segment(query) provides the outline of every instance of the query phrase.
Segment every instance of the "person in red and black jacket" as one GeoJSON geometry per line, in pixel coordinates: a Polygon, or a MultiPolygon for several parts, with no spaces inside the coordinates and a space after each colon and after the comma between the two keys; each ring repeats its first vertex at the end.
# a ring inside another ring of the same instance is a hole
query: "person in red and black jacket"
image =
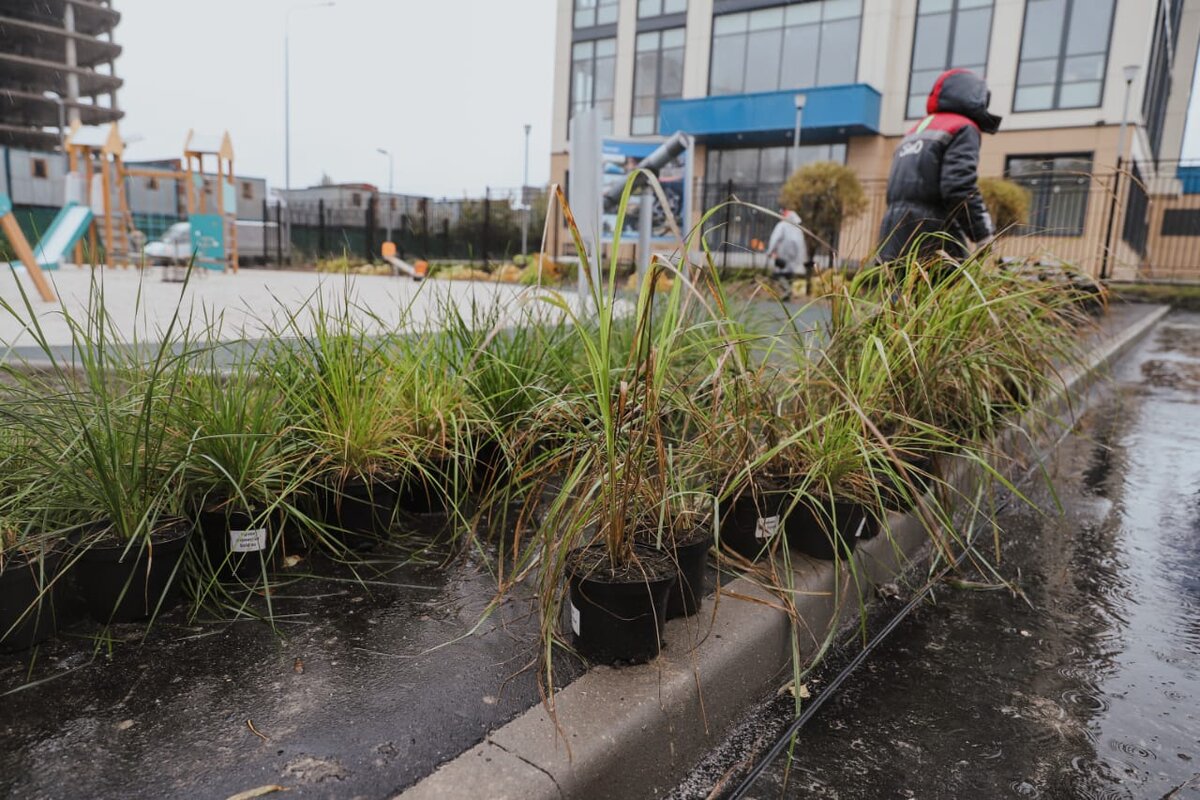
{"type": "Polygon", "coordinates": [[[955,69],[940,75],[927,101],[927,116],[908,133],[895,152],[887,192],[888,207],[881,228],[880,260],[885,262],[899,260],[917,245],[923,258],[931,258],[940,250],[959,260],[968,255],[968,241],[981,245],[990,242],[996,232],[977,185],[981,132],[996,133],[1002,118],[988,112],[991,94],[984,80],[970,70],[955,69]],[[924,235],[933,233],[947,234],[952,240],[924,235]]]}

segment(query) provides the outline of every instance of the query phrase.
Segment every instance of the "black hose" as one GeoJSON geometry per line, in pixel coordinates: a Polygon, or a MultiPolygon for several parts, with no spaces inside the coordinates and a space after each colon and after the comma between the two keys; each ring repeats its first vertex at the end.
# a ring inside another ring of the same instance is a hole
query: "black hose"
{"type": "Polygon", "coordinates": [[[948,566],[932,580],[915,596],[888,622],[809,705],[777,741],[762,759],[756,764],[733,792],[728,796],[728,800],[741,800],[794,737],[817,712],[828,698],[834,695],[843,683],[869,656],[929,594],[935,586],[951,571],[961,566],[970,550],[965,548],[954,562],[948,566]]]}
{"type": "MultiPolygon", "coordinates": [[[[938,583],[950,572],[960,567],[972,548],[967,547],[914,597],[885,625],[812,702],[792,724],[761,760],[756,764],[733,792],[726,800],[741,800],[799,731],[808,723],[828,698],[835,694],[838,688],[929,594],[938,583]]],[[[1067,425],[1049,446],[1048,451],[1056,450],[1073,432],[1073,426],[1067,425]]],[[[1020,475],[1021,480],[1025,480],[1037,470],[1042,459],[1038,458],[1020,475]]],[[[996,514],[1002,511],[1011,503],[1012,497],[1006,495],[995,507],[996,514]]]]}

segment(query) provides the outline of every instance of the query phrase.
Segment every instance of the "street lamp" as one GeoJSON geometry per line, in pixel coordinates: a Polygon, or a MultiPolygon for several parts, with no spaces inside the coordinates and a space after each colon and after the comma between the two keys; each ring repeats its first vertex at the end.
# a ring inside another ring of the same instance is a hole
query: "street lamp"
{"type": "Polygon", "coordinates": [[[795,108],[796,114],[795,121],[792,170],[794,171],[799,168],[800,164],[801,131],[802,129],[803,113],[807,99],[805,94],[797,94],[794,98],[795,108]]]}
{"type": "Polygon", "coordinates": [[[284,75],[285,81],[285,189],[289,195],[292,187],[291,180],[291,148],[290,129],[291,125],[290,100],[290,25],[292,14],[299,11],[336,6],[335,0],[325,0],[321,2],[316,2],[300,5],[294,4],[288,7],[285,12],[285,28],[284,45],[285,67],[284,75]]]}
{"type": "Polygon", "coordinates": [[[528,239],[530,219],[530,199],[527,194],[529,183],[529,165],[531,124],[524,125],[525,139],[524,176],[521,190],[523,211],[522,244],[522,256],[528,256],[528,239]]]}
{"type": "Polygon", "coordinates": [[[392,153],[388,150],[384,148],[377,148],[378,153],[387,157],[389,164],[388,200],[387,231],[386,237],[388,242],[392,242],[394,203],[394,159],[392,153]]]}
{"type": "Polygon", "coordinates": [[[1124,102],[1124,108],[1120,127],[1117,156],[1119,165],[1123,162],[1126,148],[1127,129],[1129,121],[1130,106],[1133,82],[1137,79],[1140,69],[1139,65],[1127,65],[1122,69],[1126,84],[1124,102]]]}

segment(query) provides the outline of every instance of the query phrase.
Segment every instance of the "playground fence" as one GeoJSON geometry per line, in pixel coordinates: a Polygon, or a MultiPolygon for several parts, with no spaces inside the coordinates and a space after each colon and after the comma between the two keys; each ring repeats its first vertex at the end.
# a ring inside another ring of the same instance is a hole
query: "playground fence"
{"type": "Polygon", "coordinates": [[[401,258],[406,260],[492,262],[508,261],[521,252],[526,207],[528,211],[528,249],[533,252],[540,246],[545,221],[548,192],[541,187],[524,189],[489,188],[481,198],[420,198],[414,206],[392,210],[384,197],[373,193],[362,198],[361,205],[337,205],[323,201],[293,201],[289,206],[276,202],[263,202],[262,221],[281,223],[280,231],[290,229],[290,237],[282,233],[273,241],[264,241],[262,258],[270,264],[300,263],[345,257],[354,260],[378,260],[382,246],[390,234],[401,258]]]}

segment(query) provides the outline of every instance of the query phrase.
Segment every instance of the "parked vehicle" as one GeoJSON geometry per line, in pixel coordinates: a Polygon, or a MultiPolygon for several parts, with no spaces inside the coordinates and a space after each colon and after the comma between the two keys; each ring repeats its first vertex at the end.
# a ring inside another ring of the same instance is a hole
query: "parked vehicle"
{"type": "MultiPolygon", "coordinates": [[[[189,222],[179,222],[170,226],[161,239],[147,244],[142,250],[148,265],[171,265],[186,264],[191,260],[194,250],[191,238],[191,227],[189,222]]],[[[244,264],[264,263],[266,256],[267,236],[276,237],[277,223],[239,220],[237,224],[239,263],[244,264]]]]}

